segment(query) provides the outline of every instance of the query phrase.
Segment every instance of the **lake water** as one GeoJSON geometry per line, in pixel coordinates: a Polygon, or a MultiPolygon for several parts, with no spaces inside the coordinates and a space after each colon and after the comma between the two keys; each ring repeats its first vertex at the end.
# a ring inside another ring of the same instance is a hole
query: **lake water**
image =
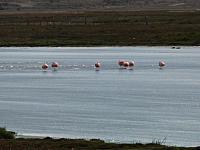
{"type": "Polygon", "coordinates": [[[137,142],[151,142],[154,140],[165,140],[167,145],[188,146],[195,146],[200,145],[200,47],[183,47],[180,49],[172,49],[169,47],[121,47],[77,48],[0,48],[0,126],[4,126],[11,130],[23,135],[60,137],[73,138],[98,138],[113,142],[126,142],[130,143],[137,142]],[[117,63],[119,59],[135,60],[136,65],[133,70],[120,69],[117,63]],[[41,66],[44,62],[51,64],[54,60],[61,64],[60,68],[56,71],[49,70],[45,72],[41,70],[41,66]],[[95,71],[94,64],[98,59],[101,63],[102,67],[100,71],[95,71]],[[158,60],[164,60],[167,66],[163,69],[159,69],[158,64],[158,60]]]}

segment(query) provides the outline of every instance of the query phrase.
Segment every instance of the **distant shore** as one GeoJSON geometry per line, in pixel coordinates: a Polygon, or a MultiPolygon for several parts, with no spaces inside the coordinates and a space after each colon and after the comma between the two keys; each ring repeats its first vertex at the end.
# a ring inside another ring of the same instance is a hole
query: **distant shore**
{"type": "Polygon", "coordinates": [[[83,150],[106,149],[115,150],[119,149],[120,150],[128,150],[126,149],[133,150],[154,150],[152,149],[161,150],[199,150],[200,147],[182,147],[170,146],[164,145],[166,141],[166,139],[161,140],[157,139],[153,140],[151,143],[143,144],[138,142],[128,143],[126,143],[106,142],[100,139],[78,139],[60,138],[56,138],[40,136],[28,135],[18,135],[14,132],[13,131],[9,131],[5,128],[0,128],[0,149],[3,150],[20,150],[24,149],[35,150],[76,150],[74,149],[83,150]]]}
{"type": "Polygon", "coordinates": [[[146,46],[168,46],[173,45],[196,46],[200,46],[200,34],[199,30],[200,26],[200,11],[179,12],[163,10],[164,11],[112,11],[66,12],[34,12],[26,13],[28,12],[12,13],[0,13],[0,47],[6,47],[15,46],[19,47],[26,46],[33,47],[42,46],[59,47],[70,46],[74,47],[87,46],[89,47],[94,46],[137,46],[141,45],[146,46]]]}
{"type": "MultiPolygon", "coordinates": [[[[99,139],[80,139],[60,138],[55,138],[42,136],[24,135],[18,135],[16,136],[17,137],[2,138],[3,133],[1,130],[0,135],[0,149],[3,150],[18,150],[27,149],[34,150],[92,150],[96,149],[100,150],[102,149],[117,150],[170,150],[199,150],[200,147],[189,147],[171,146],[165,145],[166,143],[165,139],[161,140],[158,139],[146,144],[138,142],[128,143],[104,142],[106,141],[99,139]]],[[[15,132],[9,131],[4,131],[10,134],[15,134],[15,132]]]]}
{"type": "Polygon", "coordinates": [[[92,150],[97,149],[122,150],[154,150],[152,149],[161,150],[197,150],[200,148],[198,147],[183,147],[167,146],[163,145],[158,141],[154,143],[143,144],[139,143],[127,144],[107,143],[102,140],[98,139],[92,139],[88,140],[82,139],[63,139],[65,138],[59,139],[53,139],[49,137],[47,137],[43,139],[30,139],[20,138],[8,140],[0,140],[0,146],[1,150],[20,150],[24,149],[39,150],[48,150],[46,149],[53,150],[92,150]]]}

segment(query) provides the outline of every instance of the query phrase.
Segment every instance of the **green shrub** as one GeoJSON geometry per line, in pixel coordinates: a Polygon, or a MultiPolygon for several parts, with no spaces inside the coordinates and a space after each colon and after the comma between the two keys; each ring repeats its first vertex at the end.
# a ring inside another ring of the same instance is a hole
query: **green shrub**
{"type": "Polygon", "coordinates": [[[0,139],[14,139],[16,134],[16,133],[11,131],[7,131],[6,128],[0,128],[0,139]]]}

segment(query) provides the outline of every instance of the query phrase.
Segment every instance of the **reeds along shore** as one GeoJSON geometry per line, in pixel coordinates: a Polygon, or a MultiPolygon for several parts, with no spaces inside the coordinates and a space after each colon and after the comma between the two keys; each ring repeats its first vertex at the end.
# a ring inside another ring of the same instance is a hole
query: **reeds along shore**
{"type": "Polygon", "coordinates": [[[4,12],[0,12],[0,46],[118,46],[153,45],[193,45],[197,46],[200,45],[200,11],[180,12],[182,11],[107,11],[93,12],[42,12],[41,13],[35,12],[13,12],[8,13],[4,12]]]}

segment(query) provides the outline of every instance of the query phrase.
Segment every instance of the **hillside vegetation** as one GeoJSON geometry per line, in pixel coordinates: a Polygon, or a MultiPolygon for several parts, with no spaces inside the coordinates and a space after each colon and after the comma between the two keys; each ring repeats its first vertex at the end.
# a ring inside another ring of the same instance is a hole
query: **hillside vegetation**
{"type": "Polygon", "coordinates": [[[88,11],[90,12],[68,13],[63,12],[17,13],[0,13],[0,46],[117,46],[152,45],[200,45],[200,11],[188,12],[160,11],[141,11],[137,12],[133,11],[88,11]]]}

